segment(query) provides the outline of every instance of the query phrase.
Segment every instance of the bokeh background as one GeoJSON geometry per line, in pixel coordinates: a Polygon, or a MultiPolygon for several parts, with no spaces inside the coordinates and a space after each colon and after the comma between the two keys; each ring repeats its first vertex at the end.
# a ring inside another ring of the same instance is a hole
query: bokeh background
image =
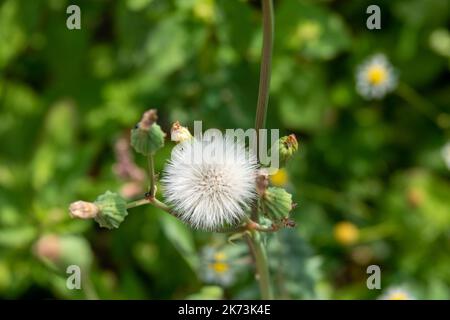
{"type": "MultiPolygon", "coordinates": [[[[145,187],[145,160],[127,150],[128,133],[148,108],[158,108],[160,126],[168,133],[173,120],[192,128],[193,120],[202,120],[204,128],[252,128],[257,98],[261,41],[261,12],[258,0],[128,0],[64,1],[0,0],[0,297],[8,299],[87,298],[120,299],[259,298],[252,267],[243,240],[228,244],[225,236],[193,231],[166,214],[150,206],[133,209],[119,229],[108,231],[92,221],[71,220],[67,205],[78,199],[91,201],[108,189],[132,199],[139,197],[145,187]],[[80,264],[88,283],[85,290],[67,290],[65,265],[80,264]],[[82,30],[66,29],[66,7],[71,4],[80,5],[82,30]],[[211,264],[210,254],[221,261],[211,264]]],[[[375,299],[392,288],[401,288],[417,299],[449,299],[450,293],[450,176],[443,149],[450,136],[450,65],[449,2],[445,0],[326,1],[275,0],[276,29],[268,128],[279,128],[283,134],[296,133],[300,144],[299,152],[283,171],[272,179],[272,184],[286,187],[298,204],[293,216],[298,226],[269,238],[269,255],[278,299],[375,299]],[[357,95],[354,78],[358,65],[375,53],[384,53],[399,74],[397,89],[381,100],[369,101],[357,95]],[[373,3],[381,7],[382,30],[366,29],[366,8],[373,3]],[[373,264],[380,266],[382,290],[366,289],[366,267],[373,264]]],[[[173,145],[169,141],[156,160],[157,171],[161,171],[173,145]]]]}

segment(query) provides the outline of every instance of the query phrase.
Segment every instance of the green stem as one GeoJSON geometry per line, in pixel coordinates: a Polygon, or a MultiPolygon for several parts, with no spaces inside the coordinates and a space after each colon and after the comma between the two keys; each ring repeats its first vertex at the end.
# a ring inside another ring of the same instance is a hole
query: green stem
{"type": "Polygon", "coordinates": [[[272,288],[270,281],[269,269],[268,267],[266,251],[262,241],[261,236],[258,232],[252,230],[251,235],[247,235],[247,241],[250,249],[255,260],[256,268],[256,276],[259,283],[261,298],[265,300],[270,300],[274,299],[272,288]]]}
{"type": "Polygon", "coordinates": [[[85,278],[83,283],[85,298],[88,300],[99,300],[99,297],[92,282],[90,278],[85,278]]]}
{"type": "MultiPolygon", "coordinates": [[[[257,156],[259,160],[259,133],[261,129],[265,128],[269,96],[273,45],[274,23],[273,4],[273,0],[262,0],[262,6],[263,40],[261,62],[259,88],[257,105],[255,122],[255,126],[257,137],[257,156]]],[[[249,248],[252,253],[255,260],[257,277],[259,284],[262,299],[273,299],[273,295],[267,261],[266,249],[263,244],[260,233],[255,230],[251,230],[251,236],[247,236],[247,240],[249,248]]],[[[257,206],[255,204],[252,209],[252,218],[257,224],[259,221],[259,215],[257,206]]]]}
{"type": "Polygon", "coordinates": [[[423,98],[411,87],[406,84],[402,82],[398,84],[397,90],[397,94],[411,106],[417,110],[420,113],[439,126],[437,119],[438,112],[436,109],[436,107],[423,98]]]}
{"type": "Polygon", "coordinates": [[[157,199],[153,197],[149,197],[145,198],[130,202],[127,205],[127,209],[129,209],[144,205],[150,204],[157,208],[158,208],[172,215],[176,215],[174,213],[169,206],[157,199]]]}
{"type": "MultiPolygon", "coordinates": [[[[257,140],[259,141],[259,130],[264,128],[265,126],[269,96],[269,92],[271,71],[273,44],[274,25],[273,4],[272,0],[262,0],[263,28],[263,39],[260,73],[259,89],[255,123],[255,127],[257,135],[257,140]]],[[[259,156],[259,142],[258,144],[257,143],[259,156]]]]}
{"type": "Polygon", "coordinates": [[[221,233],[240,233],[242,232],[255,230],[261,232],[269,232],[267,233],[275,232],[279,230],[280,226],[276,225],[268,226],[263,226],[256,222],[251,219],[247,219],[246,223],[235,227],[227,228],[216,231],[216,232],[221,233]]]}
{"type": "Polygon", "coordinates": [[[152,197],[156,196],[155,195],[155,181],[154,164],[154,160],[153,155],[150,155],[147,157],[148,161],[148,173],[150,182],[149,191],[149,195],[152,197]]]}

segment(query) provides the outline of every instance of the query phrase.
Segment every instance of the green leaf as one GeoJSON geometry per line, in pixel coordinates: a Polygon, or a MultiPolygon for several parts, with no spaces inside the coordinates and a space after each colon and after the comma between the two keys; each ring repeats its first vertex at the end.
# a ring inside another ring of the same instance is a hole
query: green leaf
{"type": "Polygon", "coordinates": [[[183,224],[178,220],[166,214],[161,216],[160,220],[164,233],[167,238],[173,245],[191,268],[192,270],[197,271],[199,264],[199,260],[195,248],[194,241],[191,229],[187,226],[183,224]]]}

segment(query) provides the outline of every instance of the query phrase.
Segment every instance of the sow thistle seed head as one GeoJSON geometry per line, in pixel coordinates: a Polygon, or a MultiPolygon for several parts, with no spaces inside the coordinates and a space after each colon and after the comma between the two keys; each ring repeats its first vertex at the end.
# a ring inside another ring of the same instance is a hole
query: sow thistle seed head
{"type": "Polygon", "coordinates": [[[215,136],[212,140],[194,138],[179,144],[173,149],[171,157],[165,168],[162,181],[165,197],[180,219],[195,228],[213,231],[227,225],[232,225],[237,223],[246,215],[246,211],[256,196],[255,182],[257,167],[256,157],[247,151],[244,146],[231,139],[215,136]]]}

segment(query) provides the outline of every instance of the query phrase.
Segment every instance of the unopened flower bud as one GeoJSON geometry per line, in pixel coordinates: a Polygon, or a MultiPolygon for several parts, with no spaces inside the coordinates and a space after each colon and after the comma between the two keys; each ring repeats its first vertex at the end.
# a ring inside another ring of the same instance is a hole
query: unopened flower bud
{"type": "Polygon", "coordinates": [[[284,166],[286,163],[293,155],[298,149],[298,142],[295,135],[291,134],[292,135],[282,137],[278,140],[277,144],[280,160],[280,166],[284,166]]]}
{"type": "Polygon", "coordinates": [[[292,199],[292,195],[287,192],[282,188],[274,187],[269,187],[264,194],[264,195],[260,200],[260,206],[261,210],[267,217],[273,221],[278,222],[283,222],[288,220],[291,211],[293,207],[292,199]]]}
{"type": "Polygon", "coordinates": [[[192,138],[192,136],[188,129],[189,128],[184,127],[177,121],[172,125],[171,132],[171,140],[175,142],[180,143],[188,140],[192,138]]]}
{"type": "Polygon", "coordinates": [[[94,218],[97,223],[101,226],[109,229],[116,228],[123,222],[128,213],[127,212],[126,202],[119,194],[108,191],[96,199],[95,204],[99,209],[99,213],[94,218]]]}
{"type": "Polygon", "coordinates": [[[145,112],[141,120],[131,132],[131,144],[136,151],[146,156],[151,155],[155,153],[164,146],[165,133],[161,130],[160,126],[156,122],[157,118],[156,109],[152,109],[146,112],[145,112]]]}
{"type": "Polygon", "coordinates": [[[73,203],[71,203],[69,208],[70,212],[70,216],[74,218],[84,219],[88,219],[96,217],[99,211],[99,209],[94,203],[83,201],[77,201],[73,203]]]}

